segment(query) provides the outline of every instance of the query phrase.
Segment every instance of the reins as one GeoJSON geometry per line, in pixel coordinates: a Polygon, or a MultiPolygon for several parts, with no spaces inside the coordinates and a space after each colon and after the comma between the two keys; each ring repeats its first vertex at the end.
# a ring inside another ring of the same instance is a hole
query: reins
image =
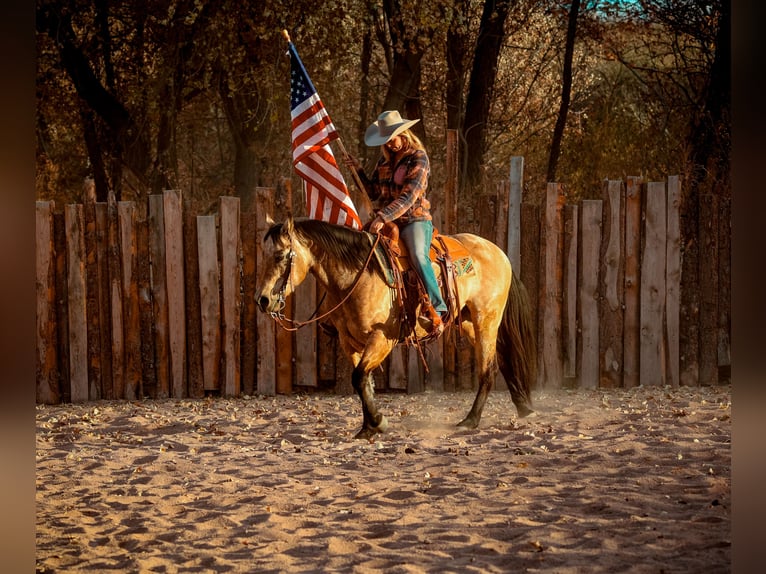
{"type": "Polygon", "coordinates": [[[349,291],[339,303],[330,310],[319,316],[315,316],[324,299],[324,296],[310,318],[305,321],[296,321],[288,318],[281,312],[285,305],[285,298],[284,294],[291,275],[292,265],[295,253],[292,247],[292,236],[291,239],[291,248],[289,258],[289,264],[286,269],[285,278],[279,293],[279,299],[282,305],[279,311],[274,311],[270,313],[272,317],[281,327],[287,331],[295,331],[314,322],[318,322],[330,315],[343,305],[350,297],[359,283],[363,274],[370,263],[373,257],[381,236],[380,234],[376,234],[372,247],[363,266],[358,273],[349,291]]]}

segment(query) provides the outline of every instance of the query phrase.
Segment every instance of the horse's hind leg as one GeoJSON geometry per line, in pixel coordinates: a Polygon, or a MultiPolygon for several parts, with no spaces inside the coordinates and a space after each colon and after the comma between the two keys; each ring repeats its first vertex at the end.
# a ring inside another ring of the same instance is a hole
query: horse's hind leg
{"type": "Polygon", "coordinates": [[[355,436],[355,438],[362,439],[369,439],[377,433],[385,432],[387,425],[387,419],[378,410],[374,400],[374,384],[372,372],[366,372],[358,365],[354,370],[352,374],[352,383],[355,390],[360,398],[362,404],[363,418],[363,425],[361,429],[355,436]]]}
{"type": "Polygon", "coordinates": [[[458,425],[469,428],[477,428],[479,424],[487,397],[492,387],[496,373],[496,364],[492,360],[489,365],[481,373],[479,379],[479,388],[471,409],[468,414],[458,425]]]}

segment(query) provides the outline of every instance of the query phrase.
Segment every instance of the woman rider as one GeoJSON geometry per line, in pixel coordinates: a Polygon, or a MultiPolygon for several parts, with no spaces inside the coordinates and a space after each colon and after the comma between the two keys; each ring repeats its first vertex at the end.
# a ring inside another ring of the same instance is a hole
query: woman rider
{"type": "Polygon", "coordinates": [[[383,206],[377,211],[369,226],[370,233],[377,233],[388,222],[393,222],[398,226],[400,237],[406,246],[412,265],[419,275],[429,299],[420,312],[431,320],[431,332],[442,332],[449,311],[442,297],[431,263],[429,252],[433,231],[430,203],[426,197],[430,167],[429,159],[421,141],[409,128],[419,121],[403,119],[398,111],[384,111],[368,128],[365,135],[365,143],[371,147],[381,146],[381,153],[372,176],[368,178],[355,158],[348,156],[346,164],[358,173],[369,197],[383,206]]]}

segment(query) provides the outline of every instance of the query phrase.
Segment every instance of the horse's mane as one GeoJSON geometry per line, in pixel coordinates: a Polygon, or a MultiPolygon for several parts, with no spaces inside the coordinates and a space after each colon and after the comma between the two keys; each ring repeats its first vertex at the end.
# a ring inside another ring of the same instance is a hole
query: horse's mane
{"type": "MultiPolygon", "coordinates": [[[[303,239],[309,240],[316,248],[319,256],[328,255],[352,270],[357,270],[365,264],[370,251],[371,245],[366,233],[355,230],[347,226],[337,225],[314,219],[302,218],[294,220],[294,230],[303,239]]],[[[275,240],[282,230],[283,223],[276,223],[268,231],[265,238],[275,240]]]]}

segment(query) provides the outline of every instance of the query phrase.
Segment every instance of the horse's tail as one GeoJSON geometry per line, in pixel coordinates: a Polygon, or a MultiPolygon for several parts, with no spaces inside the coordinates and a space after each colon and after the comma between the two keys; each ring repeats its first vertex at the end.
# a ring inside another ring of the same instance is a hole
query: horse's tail
{"type": "Polygon", "coordinates": [[[527,290],[519,278],[513,276],[502,321],[498,332],[497,351],[498,366],[507,384],[520,417],[533,413],[530,387],[537,375],[537,354],[536,335],[532,318],[531,307],[527,290]]]}

